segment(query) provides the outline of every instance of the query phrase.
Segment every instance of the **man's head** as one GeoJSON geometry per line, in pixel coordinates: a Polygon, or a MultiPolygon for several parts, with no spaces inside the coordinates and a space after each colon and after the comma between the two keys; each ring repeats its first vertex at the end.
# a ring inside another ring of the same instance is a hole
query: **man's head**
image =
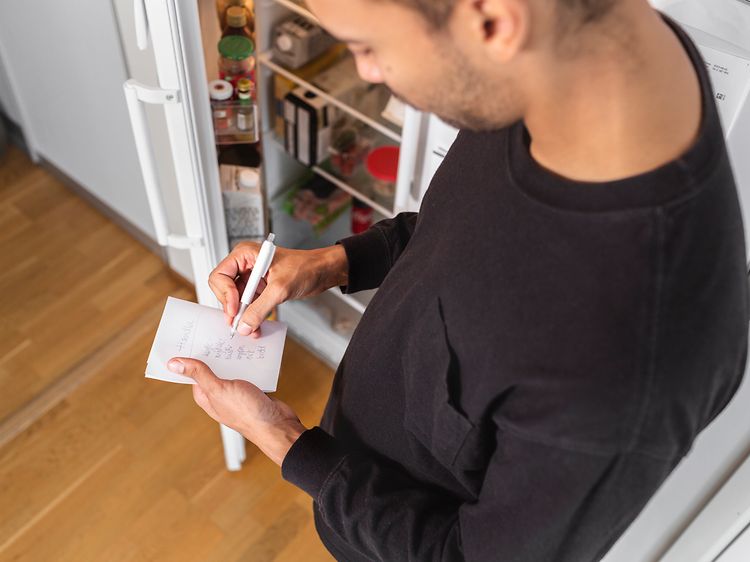
{"type": "Polygon", "coordinates": [[[504,126],[523,116],[532,84],[539,86],[539,78],[545,68],[556,68],[556,61],[578,56],[575,40],[613,16],[615,0],[307,0],[308,5],[328,31],[348,44],[356,59],[360,76],[367,81],[386,84],[396,96],[419,109],[432,112],[455,126],[478,130],[487,130],[504,126]]]}

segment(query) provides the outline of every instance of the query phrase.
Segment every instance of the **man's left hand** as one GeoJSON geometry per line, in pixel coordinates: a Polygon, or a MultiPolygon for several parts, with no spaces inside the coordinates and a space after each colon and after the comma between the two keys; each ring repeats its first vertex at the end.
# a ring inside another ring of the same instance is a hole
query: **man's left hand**
{"type": "Polygon", "coordinates": [[[256,446],[280,467],[287,453],[300,434],[306,430],[295,413],[287,404],[268,396],[256,386],[244,380],[225,380],[217,377],[205,363],[199,360],[181,357],[173,357],[168,364],[169,370],[194,379],[193,394],[195,401],[213,419],[239,432],[256,446]]]}

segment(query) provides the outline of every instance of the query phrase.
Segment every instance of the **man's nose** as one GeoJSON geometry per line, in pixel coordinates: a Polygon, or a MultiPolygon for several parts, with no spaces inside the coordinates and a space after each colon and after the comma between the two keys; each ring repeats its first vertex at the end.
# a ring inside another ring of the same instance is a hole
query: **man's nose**
{"type": "Polygon", "coordinates": [[[367,60],[357,59],[356,64],[358,73],[361,79],[371,83],[383,83],[383,76],[379,66],[372,61],[367,60]]]}

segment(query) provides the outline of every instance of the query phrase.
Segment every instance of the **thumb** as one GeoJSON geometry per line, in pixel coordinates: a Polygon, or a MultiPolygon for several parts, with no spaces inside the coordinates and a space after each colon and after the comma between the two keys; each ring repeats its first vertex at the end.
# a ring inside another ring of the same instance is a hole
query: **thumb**
{"type": "Polygon", "coordinates": [[[207,392],[211,393],[219,389],[221,385],[221,381],[205,363],[199,360],[189,358],[180,357],[173,358],[169,361],[167,366],[170,371],[184,375],[194,379],[199,386],[207,392]]]}
{"type": "Polygon", "coordinates": [[[276,292],[272,288],[267,286],[253,302],[248,306],[243,315],[240,323],[238,327],[238,332],[242,335],[246,336],[257,329],[277,304],[279,304],[284,299],[278,299],[276,292]]]}

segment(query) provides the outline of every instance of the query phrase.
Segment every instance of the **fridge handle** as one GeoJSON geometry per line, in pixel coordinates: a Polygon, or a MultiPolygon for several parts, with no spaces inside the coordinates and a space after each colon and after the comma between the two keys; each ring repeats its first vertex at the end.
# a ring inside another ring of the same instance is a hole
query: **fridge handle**
{"type": "Polygon", "coordinates": [[[203,245],[203,239],[182,235],[170,234],[168,230],[166,214],[156,171],[155,160],[148,130],[144,108],[141,102],[156,104],[170,104],[179,102],[178,90],[170,90],[146,86],[133,79],[125,81],[123,86],[136,147],[151,212],[159,245],[185,249],[203,245]]]}
{"type": "Polygon", "coordinates": [[[411,190],[411,186],[412,182],[417,180],[414,176],[416,166],[417,148],[417,144],[421,118],[421,112],[407,105],[405,108],[404,121],[402,129],[402,140],[399,153],[399,162],[394,203],[394,214],[408,210],[408,200],[411,190]]]}
{"type": "Polygon", "coordinates": [[[140,50],[146,50],[148,46],[149,35],[148,22],[145,5],[145,0],[134,0],[134,15],[136,38],[137,45],[140,50]]]}

